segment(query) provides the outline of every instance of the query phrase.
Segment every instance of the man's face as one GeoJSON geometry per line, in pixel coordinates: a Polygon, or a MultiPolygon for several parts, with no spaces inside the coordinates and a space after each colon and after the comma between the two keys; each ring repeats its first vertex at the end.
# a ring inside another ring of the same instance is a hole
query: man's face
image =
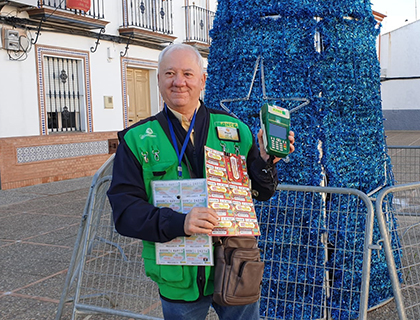
{"type": "Polygon", "coordinates": [[[167,105],[176,111],[187,114],[193,112],[198,105],[198,101],[200,96],[200,92],[204,89],[206,76],[202,72],[197,62],[197,58],[193,53],[188,50],[173,50],[165,55],[161,61],[158,76],[159,89],[162,96],[167,105]]]}

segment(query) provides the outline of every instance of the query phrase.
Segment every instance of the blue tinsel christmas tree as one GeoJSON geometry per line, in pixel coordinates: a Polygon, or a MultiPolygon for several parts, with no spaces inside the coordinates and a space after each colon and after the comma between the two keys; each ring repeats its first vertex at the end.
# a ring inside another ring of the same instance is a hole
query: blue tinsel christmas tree
{"type": "MultiPolygon", "coordinates": [[[[219,0],[213,28],[211,32],[212,42],[210,50],[205,102],[208,107],[219,108],[221,101],[246,97],[252,85],[252,90],[248,100],[224,103],[256,133],[260,127],[258,113],[264,101],[264,87],[266,97],[291,110],[299,104],[294,101],[283,101],[284,98],[303,98],[311,100],[308,105],[291,114],[292,128],[296,135],[296,151],[289,157],[291,161],[280,161],[278,168],[281,172],[281,183],[318,186],[325,180],[330,187],[355,188],[367,194],[374,194],[377,190],[393,184],[385,141],[380,93],[380,68],[376,52],[376,38],[379,33],[369,0],[310,1],[306,0],[219,0]],[[264,77],[260,76],[262,64],[264,69],[264,77]],[[253,75],[256,70],[258,75],[253,82],[253,75]]],[[[329,210],[329,216],[303,211],[296,224],[300,226],[299,234],[295,234],[293,215],[287,209],[281,210],[275,205],[257,209],[260,218],[262,235],[260,242],[266,264],[261,302],[261,315],[281,319],[320,319],[324,315],[322,309],[311,306],[311,301],[325,299],[325,275],[320,271],[326,264],[331,267],[330,282],[331,298],[326,301],[334,319],[351,319],[357,317],[359,297],[348,287],[348,296],[334,295],[335,288],[346,291],[346,286],[359,285],[361,281],[345,271],[362,267],[362,256],[347,257],[348,252],[363,245],[363,239],[347,239],[345,230],[329,236],[331,248],[320,252],[322,233],[341,225],[363,230],[365,221],[355,217],[341,221],[342,217],[333,213],[344,208],[332,198],[325,203],[329,210]],[[311,287],[301,285],[309,275],[313,280],[311,287]],[[312,248],[303,253],[294,247],[305,245],[312,248]],[[283,305],[273,305],[269,296],[275,296],[283,305]],[[286,286],[293,296],[282,296],[286,286]],[[303,260],[306,270],[299,270],[303,260]],[[277,250],[282,243],[282,253],[277,250]],[[290,291],[290,285],[296,286],[290,291]]],[[[375,306],[391,297],[392,293],[384,255],[373,254],[369,306],[375,306]]],[[[274,203],[285,203],[285,196],[282,192],[270,201],[274,203]]],[[[302,201],[321,201],[315,199],[286,199],[299,207],[302,201]]],[[[352,207],[362,210],[359,203],[349,201],[347,210],[352,213],[352,207]]],[[[379,230],[375,224],[374,242],[381,239],[379,230]]]]}

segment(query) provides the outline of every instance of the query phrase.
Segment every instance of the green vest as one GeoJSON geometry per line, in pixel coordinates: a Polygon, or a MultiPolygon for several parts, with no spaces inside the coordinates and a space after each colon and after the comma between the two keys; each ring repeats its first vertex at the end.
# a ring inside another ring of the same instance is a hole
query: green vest
{"type": "MultiPolygon", "coordinates": [[[[178,159],[174,147],[157,120],[152,120],[131,129],[125,134],[124,139],[130,149],[141,164],[143,172],[143,178],[149,203],[153,203],[151,181],[158,180],[178,180],[178,159]]],[[[196,301],[199,297],[199,290],[197,282],[198,266],[172,265],[156,265],[155,242],[143,241],[143,250],[142,254],[146,274],[158,284],[161,295],[172,300],[196,301]]],[[[210,119],[206,146],[221,151],[223,142],[226,152],[234,153],[238,146],[240,154],[247,156],[252,144],[252,133],[244,123],[228,115],[210,113],[210,119]],[[236,127],[240,134],[240,142],[226,141],[220,141],[216,130],[216,126],[225,127],[236,127]]],[[[213,279],[214,267],[205,266],[205,280],[204,295],[210,295],[214,292],[213,279]]],[[[182,162],[183,175],[182,179],[190,179],[187,166],[182,162]]],[[[205,168],[202,169],[205,177],[205,168]]]]}

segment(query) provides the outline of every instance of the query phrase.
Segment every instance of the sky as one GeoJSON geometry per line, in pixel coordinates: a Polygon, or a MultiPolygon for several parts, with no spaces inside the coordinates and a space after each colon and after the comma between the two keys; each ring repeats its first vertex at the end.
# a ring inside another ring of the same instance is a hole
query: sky
{"type": "Polygon", "coordinates": [[[371,0],[372,4],[372,9],[380,13],[387,15],[387,17],[383,20],[382,25],[381,33],[385,33],[396,29],[408,23],[414,22],[416,18],[416,4],[417,6],[417,19],[420,19],[420,0],[371,0]]]}

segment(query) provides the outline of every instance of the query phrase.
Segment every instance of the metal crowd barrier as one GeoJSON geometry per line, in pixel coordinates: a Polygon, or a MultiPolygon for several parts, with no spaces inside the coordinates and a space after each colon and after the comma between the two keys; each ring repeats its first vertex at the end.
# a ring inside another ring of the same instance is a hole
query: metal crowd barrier
{"type": "Polygon", "coordinates": [[[56,315],[57,320],[61,318],[66,303],[74,301],[74,294],[75,286],[77,283],[77,277],[81,268],[83,267],[81,263],[83,258],[81,247],[82,241],[87,237],[87,219],[92,213],[93,209],[92,202],[96,199],[97,190],[99,185],[98,182],[105,177],[111,177],[114,157],[114,153],[97,171],[93,177],[83,212],[72,256],[67,273],[62,293],[56,315]]]}
{"type": "Polygon", "coordinates": [[[393,173],[397,184],[402,184],[415,182],[420,181],[420,146],[388,146],[388,153],[391,158],[392,168],[393,173]]]}
{"type": "MultiPolygon", "coordinates": [[[[367,319],[371,261],[372,250],[381,250],[381,246],[371,242],[375,211],[372,200],[362,192],[351,189],[280,185],[276,194],[270,201],[256,204],[256,208],[260,215],[260,227],[263,235],[259,238],[263,259],[266,265],[262,288],[261,305],[261,318],[268,319],[367,319]],[[345,258],[351,256],[350,262],[333,265],[329,262],[332,256],[345,258]],[[356,210],[349,210],[354,202],[358,204],[356,210]],[[337,284],[347,282],[344,287],[337,284]],[[364,227],[360,228],[360,221],[364,227]]],[[[111,209],[106,196],[110,184],[113,160],[112,156],[95,175],[83,215],[77,239],[55,320],[62,319],[65,310],[71,307],[71,320],[83,316],[92,319],[120,319],[124,317],[138,319],[163,319],[157,285],[145,275],[141,254],[142,246],[141,241],[119,235],[114,229],[111,209]]],[[[420,273],[418,247],[414,231],[419,226],[418,201],[419,183],[409,186],[389,188],[383,191],[376,201],[376,217],[381,228],[382,240],[392,281],[396,305],[400,319],[406,319],[405,313],[418,315],[407,319],[419,319],[420,312],[416,310],[420,285],[420,273]],[[388,212],[397,215],[402,229],[398,229],[402,245],[397,247],[390,243],[387,216],[388,212]],[[402,254],[401,259],[395,263],[395,249],[402,254]]],[[[207,319],[217,319],[215,312],[211,309],[207,319]]]]}
{"type": "Polygon", "coordinates": [[[383,245],[385,253],[392,284],[395,300],[390,309],[388,319],[396,319],[398,314],[399,320],[405,320],[407,319],[416,320],[420,319],[420,182],[415,182],[386,188],[378,195],[376,203],[376,212],[383,240],[383,245]],[[388,226],[389,222],[384,218],[391,212],[396,218],[397,222],[396,231],[398,234],[399,246],[391,246],[390,233],[388,226]]]}
{"type": "Polygon", "coordinates": [[[262,208],[256,208],[260,213],[259,222],[261,234],[259,242],[266,269],[263,280],[260,304],[260,315],[265,319],[367,319],[369,284],[374,212],[372,203],[366,194],[354,189],[283,185],[278,186],[279,192],[268,202],[261,203],[262,208]]]}

